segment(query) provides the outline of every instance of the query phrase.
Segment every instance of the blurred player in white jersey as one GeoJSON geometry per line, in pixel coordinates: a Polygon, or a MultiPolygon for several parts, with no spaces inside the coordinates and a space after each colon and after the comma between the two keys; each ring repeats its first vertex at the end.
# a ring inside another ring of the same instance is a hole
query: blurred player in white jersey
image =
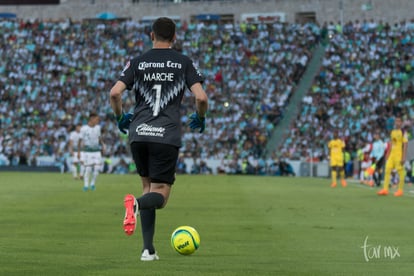
{"type": "Polygon", "coordinates": [[[83,165],[81,165],[80,158],[78,158],[78,148],[80,136],[81,125],[79,124],[77,125],[76,125],[74,130],[70,132],[69,137],[69,149],[70,155],[72,159],[71,164],[71,169],[73,176],[74,179],[82,178],[83,176],[83,165]]]}
{"type": "Polygon", "coordinates": [[[98,115],[94,113],[91,113],[87,124],[81,127],[80,134],[79,144],[78,149],[78,158],[81,158],[81,150],[82,152],[82,156],[81,162],[83,162],[84,168],[84,185],[83,190],[86,191],[90,188],[91,190],[95,190],[95,183],[101,169],[102,163],[102,157],[101,150],[104,151],[105,147],[103,142],[101,138],[101,129],[99,123],[100,120],[98,115]]]}

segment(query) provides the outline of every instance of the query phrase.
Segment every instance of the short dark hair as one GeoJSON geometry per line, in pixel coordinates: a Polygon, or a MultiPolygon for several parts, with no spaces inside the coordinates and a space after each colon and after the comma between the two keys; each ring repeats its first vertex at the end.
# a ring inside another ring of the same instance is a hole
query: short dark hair
{"type": "Polygon", "coordinates": [[[92,119],[94,117],[98,117],[98,114],[94,112],[91,112],[89,115],[89,119],[92,119]]]}
{"type": "Polygon", "coordinates": [[[153,24],[152,26],[152,30],[154,33],[156,39],[160,41],[165,41],[172,42],[174,38],[175,33],[175,29],[176,27],[174,22],[172,19],[165,17],[161,17],[157,19],[156,19],[153,24]]]}

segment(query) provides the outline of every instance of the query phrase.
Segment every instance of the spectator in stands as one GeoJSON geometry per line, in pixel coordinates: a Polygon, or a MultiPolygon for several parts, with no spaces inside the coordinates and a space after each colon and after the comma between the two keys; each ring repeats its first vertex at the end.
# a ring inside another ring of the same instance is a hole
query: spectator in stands
{"type": "Polygon", "coordinates": [[[279,171],[281,176],[295,176],[295,171],[294,173],[292,166],[285,160],[283,159],[279,161],[279,171]]]}
{"type": "Polygon", "coordinates": [[[187,166],[184,159],[184,156],[181,154],[178,159],[177,164],[176,173],[179,174],[186,174],[187,172],[187,166]]]}
{"type": "Polygon", "coordinates": [[[114,174],[128,174],[129,172],[129,167],[126,161],[122,158],[119,161],[119,162],[115,167],[113,171],[114,174]]]}

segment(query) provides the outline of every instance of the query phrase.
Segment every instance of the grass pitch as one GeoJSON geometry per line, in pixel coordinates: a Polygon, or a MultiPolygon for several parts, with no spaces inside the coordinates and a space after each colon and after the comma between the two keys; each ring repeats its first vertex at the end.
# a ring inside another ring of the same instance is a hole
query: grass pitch
{"type": "Polygon", "coordinates": [[[73,180],[69,174],[25,173],[0,173],[0,275],[412,275],[414,254],[414,223],[413,214],[414,198],[408,187],[403,198],[377,196],[374,189],[352,183],[346,188],[330,188],[328,179],[233,176],[189,176],[179,175],[166,208],[157,212],[155,245],[160,257],[159,261],[146,263],[139,260],[142,243],[139,226],[134,236],[126,236],[121,228],[124,213],[123,198],[126,193],[140,194],[141,190],[138,176],[100,175],[97,182],[97,191],[82,192],[82,182],[73,180]],[[169,239],[173,230],[179,225],[190,225],[197,229],[201,237],[200,249],[191,256],[181,256],[171,248],[169,239]]]}

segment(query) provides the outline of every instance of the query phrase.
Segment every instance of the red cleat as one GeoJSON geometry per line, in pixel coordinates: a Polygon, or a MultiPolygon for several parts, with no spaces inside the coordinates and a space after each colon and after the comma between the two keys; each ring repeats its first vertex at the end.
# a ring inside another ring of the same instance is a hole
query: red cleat
{"type": "Polygon", "coordinates": [[[398,197],[403,196],[403,190],[399,190],[401,189],[397,190],[394,194],[394,196],[398,197]]]}
{"type": "Polygon", "coordinates": [[[381,196],[382,195],[384,196],[388,195],[389,191],[384,189],[383,189],[378,192],[376,193],[381,196]]]}
{"type": "Polygon", "coordinates": [[[138,211],[138,204],[136,198],[131,194],[129,194],[124,197],[125,215],[125,217],[123,222],[123,226],[124,230],[127,235],[131,235],[134,233],[136,226],[137,217],[138,211]]]}

